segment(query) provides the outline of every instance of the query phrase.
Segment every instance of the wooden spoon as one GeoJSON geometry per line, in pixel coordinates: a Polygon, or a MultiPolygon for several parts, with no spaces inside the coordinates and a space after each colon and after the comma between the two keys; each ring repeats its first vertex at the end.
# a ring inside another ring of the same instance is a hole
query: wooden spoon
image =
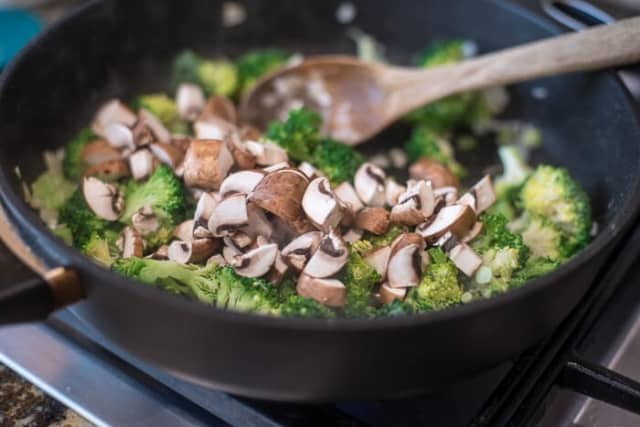
{"type": "Polygon", "coordinates": [[[287,110],[304,105],[321,113],[324,120],[323,132],[350,145],[357,144],[371,137],[401,117],[421,106],[447,96],[466,91],[519,82],[546,76],[572,72],[601,69],[640,61],[640,16],[613,24],[595,27],[578,33],[562,35],[485,55],[458,63],[425,69],[404,68],[377,63],[367,63],[348,56],[323,56],[311,57],[299,64],[279,70],[261,79],[243,98],[240,110],[242,120],[263,129],[272,120],[285,118],[287,110]]]}

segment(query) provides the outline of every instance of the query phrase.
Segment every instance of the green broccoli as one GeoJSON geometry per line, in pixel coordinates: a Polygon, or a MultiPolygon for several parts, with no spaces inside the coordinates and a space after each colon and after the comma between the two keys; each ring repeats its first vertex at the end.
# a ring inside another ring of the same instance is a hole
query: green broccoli
{"type": "Polygon", "coordinates": [[[514,273],[511,279],[511,287],[517,287],[529,281],[547,274],[555,270],[560,266],[562,262],[541,258],[536,259],[530,259],[523,268],[514,273]]]}
{"type": "Polygon", "coordinates": [[[331,318],[336,317],[336,312],[330,308],[321,304],[314,300],[297,295],[291,295],[283,300],[278,309],[278,314],[284,317],[300,317],[331,318]]]}
{"type": "Polygon", "coordinates": [[[116,244],[119,234],[112,230],[106,230],[103,234],[93,233],[89,239],[80,249],[83,253],[104,266],[108,267],[112,265],[119,255],[119,251],[116,244]]]}
{"type": "Polygon", "coordinates": [[[459,62],[465,58],[465,43],[469,43],[467,41],[460,39],[453,39],[451,40],[440,40],[432,42],[432,43],[416,55],[415,64],[421,67],[428,67],[449,64],[459,62]]]}
{"type": "Polygon", "coordinates": [[[32,196],[30,199],[31,206],[36,209],[45,209],[58,211],[73,194],[77,187],[76,184],[66,179],[61,173],[52,171],[46,171],[37,178],[31,185],[31,190],[32,196]]]}
{"type": "Polygon", "coordinates": [[[311,164],[321,171],[329,180],[333,184],[338,184],[346,181],[351,182],[360,166],[364,163],[364,156],[353,148],[342,143],[331,139],[322,139],[319,143],[314,152],[311,164]]]}
{"type": "Polygon", "coordinates": [[[150,250],[166,242],[169,238],[174,227],[185,219],[185,192],[181,180],[174,175],[171,169],[164,165],[160,165],[146,182],[140,183],[131,179],[126,186],[125,193],[125,208],[120,220],[124,223],[129,224],[133,215],[144,207],[149,207],[159,220],[161,226],[156,233],[150,236],[145,236],[145,240],[148,244],[150,250]]]}
{"type": "Polygon", "coordinates": [[[238,86],[240,95],[246,92],[260,77],[285,65],[290,56],[288,53],[277,49],[267,49],[263,50],[253,51],[243,55],[237,60],[236,64],[238,75],[238,86]]]}
{"type": "Polygon", "coordinates": [[[84,128],[66,145],[62,164],[64,176],[68,179],[75,181],[81,178],[87,166],[83,159],[83,150],[87,144],[96,138],[96,137],[92,130],[88,128],[84,128]]]}
{"type": "Polygon", "coordinates": [[[397,299],[388,304],[384,304],[375,311],[375,316],[382,317],[391,317],[402,316],[415,313],[414,306],[412,302],[405,302],[397,299]]]}
{"type": "Polygon", "coordinates": [[[350,256],[342,274],[342,280],[346,288],[346,296],[345,313],[349,316],[360,316],[366,314],[371,302],[371,293],[374,286],[380,282],[381,278],[374,268],[369,265],[357,251],[351,250],[350,256]]]}
{"type": "Polygon", "coordinates": [[[410,161],[414,162],[422,157],[427,157],[449,168],[453,173],[459,177],[464,177],[466,174],[466,169],[455,160],[453,150],[448,141],[426,126],[419,125],[413,128],[409,141],[405,145],[405,149],[410,161]]]}
{"type": "Polygon", "coordinates": [[[81,250],[94,236],[104,237],[107,230],[112,229],[113,225],[108,221],[98,218],[91,210],[86,203],[81,189],[77,189],[71,197],[64,204],[60,209],[59,220],[60,224],[66,225],[70,231],[73,238],[73,246],[81,250]]]}
{"type": "Polygon", "coordinates": [[[375,235],[371,233],[366,233],[363,237],[364,241],[369,241],[375,247],[389,246],[399,235],[405,232],[405,228],[394,223],[385,234],[381,235],[375,235]]]}
{"type": "Polygon", "coordinates": [[[502,162],[503,173],[495,178],[494,183],[497,199],[504,200],[513,203],[517,197],[520,190],[527,178],[531,173],[531,169],[526,162],[517,146],[510,145],[498,147],[498,154],[502,162]]]}
{"type": "Polygon", "coordinates": [[[530,250],[532,260],[543,259],[547,259],[551,261],[561,261],[571,256],[573,248],[569,247],[566,235],[556,226],[544,217],[536,216],[528,218],[526,227],[522,233],[522,237],[525,244],[530,250]]]}
{"type": "Polygon", "coordinates": [[[431,261],[427,267],[420,282],[417,287],[410,289],[404,303],[410,305],[414,311],[418,312],[443,309],[460,303],[463,292],[461,285],[458,279],[458,270],[441,248],[432,248],[428,250],[431,261]]]}
{"type": "Polygon", "coordinates": [[[299,162],[305,161],[309,162],[313,161],[314,152],[321,138],[320,131],[321,121],[321,117],[315,112],[302,108],[303,109],[292,110],[288,112],[287,120],[283,122],[272,122],[263,136],[269,140],[274,142],[286,150],[290,158],[299,162]]]}
{"type": "Polygon", "coordinates": [[[73,246],[73,236],[70,229],[69,228],[66,224],[59,224],[52,229],[52,231],[56,236],[64,241],[64,243],[70,246],[73,246]]]}
{"type": "Polygon", "coordinates": [[[189,125],[181,119],[176,105],[173,99],[163,93],[156,93],[138,96],[133,103],[134,109],[144,108],[156,116],[170,132],[177,134],[189,134],[189,125]]]}
{"type": "Polygon", "coordinates": [[[174,91],[177,89],[180,84],[186,83],[190,83],[198,85],[201,85],[200,77],[198,71],[198,67],[200,66],[201,60],[192,50],[184,50],[174,58],[172,67],[171,84],[174,91]]]}
{"type": "Polygon", "coordinates": [[[219,95],[229,97],[233,96],[238,86],[238,74],[235,65],[227,61],[221,60],[202,60],[197,68],[197,74],[201,85],[204,91],[209,95],[219,95]]]}
{"type": "Polygon", "coordinates": [[[520,195],[520,202],[524,210],[530,214],[544,217],[567,235],[567,252],[570,256],[585,246],[590,241],[590,232],[592,225],[590,203],[587,195],[578,183],[571,177],[566,169],[543,165],[538,167],[529,177],[523,185],[520,195]]]}

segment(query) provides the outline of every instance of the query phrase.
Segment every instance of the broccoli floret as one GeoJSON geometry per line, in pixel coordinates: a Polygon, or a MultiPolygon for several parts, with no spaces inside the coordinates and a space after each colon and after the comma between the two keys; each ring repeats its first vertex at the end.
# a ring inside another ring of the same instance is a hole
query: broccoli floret
{"type": "Polygon", "coordinates": [[[176,105],[173,99],[163,93],[142,95],[136,98],[133,103],[134,109],[144,108],[149,111],[159,119],[170,132],[177,134],[189,134],[189,127],[187,123],[181,119],[176,105]]]}
{"type": "Polygon", "coordinates": [[[209,95],[220,95],[230,97],[235,93],[238,85],[238,75],[235,65],[227,61],[221,60],[214,61],[202,60],[197,68],[197,74],[201,85],[204,91],[209,95]]]}
{"type": "Polygon", "coordinates": [[[132,217],[136,212],[145,207],[149,207],[158,219],[161,225],[158,231],[155,235],[144,237],[151,248],[166,242],[171,234],[171,230],[185,218],[185,191],[182,183],[167,166],[163,165],[158,166],[147,182],[140,183],[130,179],[125,191],[125,209],[121,216],[121,222],[130,223],[132,217]]]}
{"type": "Polygon", "coordinates": [[[567,243],[567,238],[563,232],[546,218],[534,216],[528,220],[526,229],[522,233],[522,237],[525,244],[530,250],[532,260],[543,259],[547,259],[551,261],[557,261],[565,259],[571,255],[572,249],[567,243]]]}
{"type": "Polygon", "coordinates": [[[521,285],[529,281],[547,274],[558,268],[562,262],[541,258],[536,259],[530,259],[523,268],[514,273],[511,280],[511,286],[516,287],[521,285]]]}
{"type": "Polygon", "coordinates": [[[428,67],[441,65],[459,62],[465,58],[465,45],[466,41],[461,39],[454,39],[444,41],[442,40],[433,42],[423,50],[416,55],[416,65],[423,67],[428,67]]]}
{"type": "Polygon", "coordinates": [[[101,237],[105,235],[106,231],[112,228],[112,224],[105,220],[100,219],[91,211],[86,202],[82,193],[81,189],[77,189],[71,197],[61,208],[59,216],[59,223],[67,226],[73,237],[73,246],[81,250],[94,235],[101,237]]]}
{"type": "Polygon", "coordinates": [[[460,304],[463,291],[458,279],[458,270],[441,248],[432,248],[428,251],[431,261],[425,271],[421,280],[417,287],[413,288],[408,292],[405,303],[413,307],[413,311],[422,311],[437,310],[460,304]]]}
{"type": "Polygon", "coordinates": [[[362,239],[363,240],[358,240],[352,243],[351,246],[351,250],[357,253],[362,256],[366,255],[367,254],[372,251],[375,247],[371,242],[370,240],[366,240],[362,239]]]}
{"type": "Polygon", "coordinates": [[[75,183],[68,180],[59,172],[47,171],[42,174],[32,183],[31,188],[32,196],[30,199],[31,206],[36,209],[46,209],[54,211],[58,211],[73,194],[77,187],[75,183]]]}
{"type": "Polygon", "coordinates": [[[342,280],[346,288],[346,294],[345,313],[350,316],[360,316],[366,313],[371,303],[370,299],[372,290],[375,285],[380,282],[381,278],[374,268],[367,263],[357,251],[352,250],[348,261],[342,275],[342,280]]]}
{"type": "Polygon", "coordinates": [[[412,163],[422,157],[427,157],[449,168],[453,173],[459,177],[463,177],[466,173],[466,169],[455,160],[453,150],[450,144],[443,138],[427,126],[416,126],[412,131],[410,139],[405,145],[405,150],[412,163]]]}
{"type": "Polygon", "coordinates": [[[375,247],[389,246],[399,235],[405,232],[405,228],[394,223],[385,234],[381,235],[375,235],[371,233],[367,233],[363,238],[371,243],[375,247]]]}
{"type": "Polygon", "coordinates": [[[384,305],[380,307],[375,311],[375,315],[379,317],[390,317],[401,316],[411,314],[415,312],[413,304],[402,301],[396,299],[390,303],[384,305]]]}
{"type": "Polygon", "coordinates": [[[278,311],[279,314],[284,317],[304,317],[327,318],[333,318],[337,315],[332,309],[319,303],[314,300],[297,295],[291,295],[280,304],[278,311]]]}
{"type": "Polygon", "coordinates": [[[305,161],[312,162],[316,148],[321,138],[320,131],[321,117],[315,112],[303,108],[289,111],[287,120],[283,122],[274,122],[270,124],[264,136],[269,140],[274,142],[286,150],[290,158],[299,162],[305,161]]]}
{"type": "Polygon", "coordinates": [[[83,150],[87,144],[96,138],[96,137],[92,130],[88,128],[84,128],[66,145],[62,164],[64,176],[68,179],[73,180],[78,180],[83,174],[87,166],[83,160],[83,150]]]}
{"type": "Polygon", "coordinates": [[[275,49],[267,49],[265,50],[255,51],[247,53],[242,56],[237,60],[236,64],[238,76],[238,85],[240,95],[247,90],[262,76],[280,67],[284,66],[290,55],[283,51],[275,49]]]}
{"type": "Polygon", "coordinates": [[[191,50],[185,50],[176,56],[173,61],[171,82],[173,90],[176,90],[179,85],[185,83],[189,83],[201,85],[200,76],[199,78],[198,68],[202,60],[191,50]]]}
{"type": "Polygon", "coordinates": [[[498,199],[510,202],[514,202],[523,184],[531,173],[531,169],[526,162],[518,148],[512,145],[498,147],[498,152],[502,165],[503,173],[495,178],[494,183],[496,194],[498,199]]]}
{"type": "Polygon", "coordinates": [[[85,243],[81,249],[83,253],[91,258],[95,261],[107,267],[111,266],[118,257],[119,251],[116,246],[116,242],[119,234],[111,230],[107,230],[101,234],[95,233],[90,236],[89,240],[85,243]]]}
{"type": "Polygon", "coordinates": [[[73,236],[70,229],[69,228],[66,224],[58,224],[52,231],[54,235],[63,240],[63,242],[69,246],[73,246],[73,236]]]}
{"type": "Polygon", "coordinates": [[[353,148],[337,141],[330,139],[322,139],[319,143],[314,152],[311,164],[321,171],[329,180],[333,184],[338,184],[347,181],[352,181],[358,168],[364,163],[364,157],[353,148]]]}
{"type": "Polygon", "coordinates": [[[525,182],[520,193],[520,202],[525,211],[532,215],[540,216],[545,218],[565,233],[568,238],[568,254],[571,255],[585,246],[590,241],[590,232],[592,224],[590,203],[587,195],[578,183],[573,180],[566,169],[543,165],[538,167],[525,182]]]}

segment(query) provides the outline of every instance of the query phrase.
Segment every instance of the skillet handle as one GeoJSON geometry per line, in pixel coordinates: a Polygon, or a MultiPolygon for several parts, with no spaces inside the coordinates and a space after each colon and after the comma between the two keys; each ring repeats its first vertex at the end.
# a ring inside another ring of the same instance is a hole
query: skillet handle
{"type": "Polygon", "coordinates": [[[43,278],[36,277],[17,283],[2,287],[0,291],[0,325],[33,321],[44,320],[50,314],[57,309],[77,301],[84,297],[84,291],[80,285],[75,271],[63,268],[56,268],[46,273],[43,278]]]}

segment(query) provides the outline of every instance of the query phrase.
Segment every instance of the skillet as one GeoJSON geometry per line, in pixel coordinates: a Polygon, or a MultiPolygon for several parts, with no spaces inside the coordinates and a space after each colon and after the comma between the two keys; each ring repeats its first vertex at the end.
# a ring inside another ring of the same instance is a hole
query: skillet
{"type": "MultiPolygon", "coordinates": [[[[121,353],[134,356],[188,381],[241,395],[274,400],[305,401],[329,401],[404,397],[467,377],[505,361],[549,334],[579,301],[622,237],[631,229],[640,208],[640,126],[628,93],[613,72],[561,76],[514,86],[508,116],[522,118],[541,128],[545,143],[535,159],[567,167],[589,193],[600,232],[583,252],[554,272],[504,295],[442,311],[406,317],[364,320],[283,319],[223,311],[182,299],[118,276],[94,264],[54,237],[22,199],[21,181],[31,182],[42,170],[41,150],[59,147],[83,125],[102,102],[113,97],[130,98],[133,94],[165,89],[171,58],[183,48],[193,48],[200,53],[233,55],[257,47],[278,46],[307,53],[353,53],[353,43],[348,37],[348,28],[334,19],[339,0],[242,0],[248,15],[246,23],[226,29],[220,25],[222,2],[212,0],[130,1],[91,1],[43,33],[5,71],[0,80],[0,197],[8,230],[15,236],[9,245],[30,251],[40,269],[55,270],[46,277],[4,287],[0,293],[0,322],[5,323],[43,318],[56,308],[69,303],[74,314],[121,353]],[[546,99],[532,97],[532,88],[545,88],[546,99]]],[[[462,37],[477,41],[481,51],[490,51],[559,33],[561,29],[506,1],[494,0],[434,0],[353,0],[358,13],[353,24],[385,43],[391,61],[402,63],[433,38],[462,37]]],[[[398,125],[364,146],[365,150],[385,149],[402,142],[407,130],[398,125]]],[[[488,145],[480,150],[474,173],[480,175],[482,166],[496,162],[495,147],[488,145]]]]}

